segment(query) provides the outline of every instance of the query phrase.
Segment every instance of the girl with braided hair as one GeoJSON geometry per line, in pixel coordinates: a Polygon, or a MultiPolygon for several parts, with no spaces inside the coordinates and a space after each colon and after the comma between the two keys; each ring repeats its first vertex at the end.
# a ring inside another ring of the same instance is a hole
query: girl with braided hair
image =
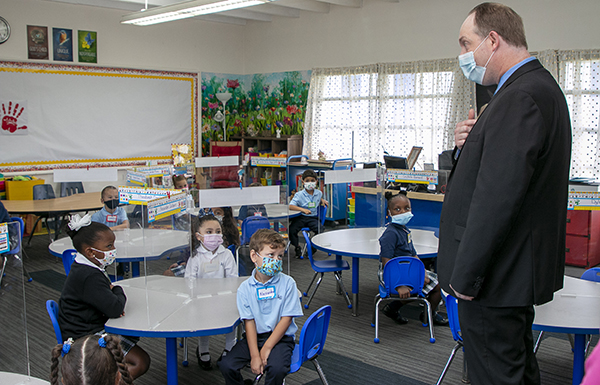
{"type": "Polygon", "coordinates": [[[106,334],[102,335],[88,335],[74,341],[71,338],[63,344],[58,345],[52,349],[52,355],[50,379],[51,385],[86,385],[133,385],[133,380],[127,368],[118,337],[106,334]],[[62,382],[59,378],[59,358],[63,354],[60,371],[62,376],[62,382]]]}

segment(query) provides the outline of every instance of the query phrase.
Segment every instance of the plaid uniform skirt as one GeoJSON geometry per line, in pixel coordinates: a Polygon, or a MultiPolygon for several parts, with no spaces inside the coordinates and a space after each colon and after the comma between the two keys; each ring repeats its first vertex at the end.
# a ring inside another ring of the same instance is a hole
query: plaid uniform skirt
{"type": "Polygon", "coordinates": [[[423,287],[422,291],[425,296],[426,296],[434,289],[437,284],[438,286],[438,279],[437,274],[428,270],[425,271],[427,277],[429,278],[430,282],[423,287]]]}

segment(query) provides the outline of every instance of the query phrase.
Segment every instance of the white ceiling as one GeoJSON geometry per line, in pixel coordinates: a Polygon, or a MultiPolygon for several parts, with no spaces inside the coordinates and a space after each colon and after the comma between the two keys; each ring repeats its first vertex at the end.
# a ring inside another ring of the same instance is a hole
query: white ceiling
{"type": "MultiPolygon", "coordinates": [[[[261,22],[269,22],[278,17],[289,18],[299,18],[302,11],[321,13],[328,13],[332,5],[339,6],[357,8],[361,8],[364,0],[277,0],[268,4],[264,4],[236,10],[232,10],[208,15],[198,16],[195,18],[199,19],[225,23],[244,25],[249,20],[261,22]]],[[[46,0],[50,1],[84,5],[123,10],[123,14],[126,14],[139,11],[145,7],[146,0],[46,0]]],[[[170,5],[183,2],[179,0],[148,0],[148,8],[159,6],[170,5]]],[[[398,2],[401,0],[381,0],[389,2],[398,2]]]]}

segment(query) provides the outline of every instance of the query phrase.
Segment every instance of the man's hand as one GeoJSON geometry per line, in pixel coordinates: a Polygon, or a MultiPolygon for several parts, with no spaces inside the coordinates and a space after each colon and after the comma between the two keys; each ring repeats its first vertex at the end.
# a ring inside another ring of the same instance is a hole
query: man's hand
{"type": "Polygon", "coordinates": [[[455,144],[458,149],[462,149],[463,146],[473,126],[476,122],[475,113],[475,109],[470,109],[468,115],[468,119],[457,124],[454,131],[455,137],[455,144]]]}
{"type": "Polygon", "coordinates": [[[467,296],[457,292],[452,286],[450,283],[450,287],[453,291],[456,297],[456,298],[468,301],[472,301],[474,298],[475,297],[467,296]]]}

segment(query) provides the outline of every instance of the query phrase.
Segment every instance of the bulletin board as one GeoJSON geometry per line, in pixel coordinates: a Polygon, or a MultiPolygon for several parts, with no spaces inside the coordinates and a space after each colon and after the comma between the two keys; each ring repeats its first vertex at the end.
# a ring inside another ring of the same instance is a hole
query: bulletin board
{"type": "Polygon", "coordinates": [[[77,66],[0,61],[0,166],[0,170],[26,170],[80,167],[110,167],[143,163],[151,159],[161,164],[171,160],[171,143],[191,144],[197,155],[197,73],[144,70],[85,66],[77,66]]]}

